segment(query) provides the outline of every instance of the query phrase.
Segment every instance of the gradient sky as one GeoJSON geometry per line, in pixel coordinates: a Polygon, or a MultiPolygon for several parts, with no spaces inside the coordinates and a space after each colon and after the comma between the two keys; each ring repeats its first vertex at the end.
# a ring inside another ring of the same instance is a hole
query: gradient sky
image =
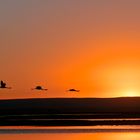
{"type": "Polygon", "coordinates": [[[140,0],[1,0],[0,3],[0,75],[1,79],[7,82],[8,86],[12,86],[13,90],[0,90],[0,98],[29,98],[33,97],[37,98],[44,97],[105,97],[128,96],[140,96],[140,13],[140,0]],[[31,91],[31,89],[37,85],[41,85],[50,89],[46,93],[44,92],[31,91]],[[69,93],[64,91],[70,88],[80,89],[81,93],[69,93]]]}

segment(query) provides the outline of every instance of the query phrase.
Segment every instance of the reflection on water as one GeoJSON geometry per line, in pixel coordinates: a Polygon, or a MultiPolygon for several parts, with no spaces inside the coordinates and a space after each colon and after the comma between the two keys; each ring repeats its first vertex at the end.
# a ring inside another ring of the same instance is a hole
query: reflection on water
{"type": "Polygon", "coordinates": [[[117,139],[123,140],[121,139],[128,140],[139,140],[140,136],[140,126],[96,126],[94,127],[0,127],[0,139],[3,140],[23,140],[27,139],[34,140],[54,140],[58,139],[63,140],[94,140],[119,140],[117,139]]]}
{"type": "Polygon", "coordinates": [[[45,133],[49,134],[54,133],[52,134],[58,133],[58,134],[62,133],[60,134],[67,133],[104,133],[108,132],[109,133],[114,132],[115,134],[115,132],[119,133],[126,132],[140,132],[140,126],[94,126],[88,127],[90,126],[84,127],[86,126],[80,127],[82,126],[78,127],[72,127],[74,126],[68,127],[34,127],[28,126],[30,127],[26,127],[22,126],[24,127],[18,126],[20,127],[0,127],[0,134],[38,134],[36,133],[41,134],[45,133]]]}

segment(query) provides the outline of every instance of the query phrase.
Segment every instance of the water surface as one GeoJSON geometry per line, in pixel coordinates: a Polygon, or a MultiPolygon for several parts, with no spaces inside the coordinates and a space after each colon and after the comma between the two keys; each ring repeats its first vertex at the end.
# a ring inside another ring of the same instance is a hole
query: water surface
{"type": "Polygon", "coordinates": [[[92,127],[0,127],[0,139],[3,140],[24,140],[28,139],[33,140],[94,140],[120,140],[139,140],[140,138],[140,126],[96,126],[92,127]]]}

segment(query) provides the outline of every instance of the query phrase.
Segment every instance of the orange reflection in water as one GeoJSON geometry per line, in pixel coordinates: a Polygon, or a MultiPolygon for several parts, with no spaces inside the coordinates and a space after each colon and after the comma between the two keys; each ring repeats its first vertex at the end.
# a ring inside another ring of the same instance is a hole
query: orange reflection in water
{"type": "Polygon", "coordinates": [[[132,133],[128,132],[130,133],[83,133],[85,134],[80,133],[64,134],[63,133],[57,134],[11,134],[13,135],[9,134],[2,134],[0,135],[0,139],[5,140],[20,140],[18,139],[23,140],[27,139],[34,140],[57,140],[55,139],[64,140],[94,140],[92,139],[97,140],[119,140],[117,139],[123,140],[121,139],[130,140],[139,140],[140,136],[140,133],[132,133]]]}

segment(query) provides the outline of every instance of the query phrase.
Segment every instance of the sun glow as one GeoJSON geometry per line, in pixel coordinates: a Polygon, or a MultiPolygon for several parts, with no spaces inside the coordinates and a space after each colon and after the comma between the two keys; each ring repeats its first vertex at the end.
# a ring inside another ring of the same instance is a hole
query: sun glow
{"type": "Polygon", "coordinates": [[[140,96],[139,95],[138,91],[134,90],[129,90],[125,91],[121,94],[124,96],[132,97],[136,96],[140,96]]]}

